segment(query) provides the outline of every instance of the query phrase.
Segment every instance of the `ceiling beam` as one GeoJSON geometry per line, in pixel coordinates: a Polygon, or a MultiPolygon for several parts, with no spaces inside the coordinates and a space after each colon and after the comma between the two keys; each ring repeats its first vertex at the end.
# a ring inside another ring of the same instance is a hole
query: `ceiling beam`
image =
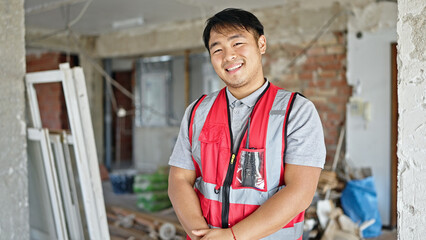
{"type": "Polygon", "coordinates": [[[63,6],[76,4],[78,3],[85,2],[88,0],[58,0],[60,1],[51,2],[38,5],[31,7],[27,7],[29,8],[25,9],[25,14],[27,15],[32,14],[36,14],[41,13],[46,11],[50,11],[61,7],[63,6]]]}

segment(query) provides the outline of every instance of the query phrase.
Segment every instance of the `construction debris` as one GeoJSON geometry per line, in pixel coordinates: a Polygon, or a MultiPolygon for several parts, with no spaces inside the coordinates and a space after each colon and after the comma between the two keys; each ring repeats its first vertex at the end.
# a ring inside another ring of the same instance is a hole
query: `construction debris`
{"type": "MultiPolygon", "coordinates": [[[[331,240],[357,240],[366,237],[376,236],[380,235],[380,229],[381,225],[377,207],[375,204],[363,199],[363,195],[367,194],[371,195],[374,189],[374,182],[371,178],[372,173],[370,168],[354,168],[343,159],[334,170],[323,170],[320,177],[316,194],[311,205],[306,211],[305,217],[304,240],[312,239],[331,240]],[[372,190],[364,194],[362,188],[357,188],[356,196],[349,195],[351,199],[357,196],[357,200],[343,199],[347,194],[343,196],[348,190],[348,186],[361,184],[360,181],[368,181],[368,186],[364,188],[372,190]],[[353,218],[354,212],[358,213],[358,215],[363,213],[362,209],[368,207],[369,211],[368,217],[363,217],[353,218]],[[355,205],[357,209],[347,209],[355,205]]],[[[376,197],[373,194],[370,198],[376,197]]]]}
{"type": "Polygon", "coordinates": [[[182,226],[177,221],[173,221],[163,217],[122,208],[118,207],[109,207],[107,210],[108,222],[110,229],[110,234],[112,239],[131,239],[154,240],[182,240],[186,238],[186,234],[182,226]]]}
{"type": "Polygon", "coordinates": [[[303,240],[313,239],[330,240],[356,240],[380,235],[381,222],[378,214],[377,203],[370,203],[375,196],[374,183],[371,178],[372,172],[370,168],[356,168],[350,165],[350,162],[345,159],[343,139],[345,133],[343,124],[340,132],[339,141],[334,158],[333,162],[329,165],[325,167],[320,176],[316,193],[313,201],[311,205],[305,212],[305,222],[303,240]],[[367,193],[363,193],[363,188],[358,188],[349,192],[353,195],[347,194],[349,185],[363,185],[357,181],[368,181],[368,186],[364,189],[372,189],[367,193]],[[365,214],[362,210],[368,206],[369,214],[365,214]],[[370,195],[369,201],[365,200],[363,195],[370,195]],[[364,214],[362,216],[356,216],[360,214],[364,214]],[[356,198],[356,201],[351,199],[356,198]]]}

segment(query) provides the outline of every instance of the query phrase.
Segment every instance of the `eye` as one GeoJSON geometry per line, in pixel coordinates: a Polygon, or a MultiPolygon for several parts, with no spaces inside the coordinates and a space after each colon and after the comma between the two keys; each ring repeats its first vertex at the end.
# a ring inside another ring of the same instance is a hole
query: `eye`
{"type": "Polygon", "coordinates": [[[233,45],[236,46],[244,44],[241,42],[237,42],[233,45]]]}
{"type": "Polygon", "coordinates": [[[217,53],[223,50],[219,48],[217,50],[216,48],[213,52],[213,54],[217,53]]]}

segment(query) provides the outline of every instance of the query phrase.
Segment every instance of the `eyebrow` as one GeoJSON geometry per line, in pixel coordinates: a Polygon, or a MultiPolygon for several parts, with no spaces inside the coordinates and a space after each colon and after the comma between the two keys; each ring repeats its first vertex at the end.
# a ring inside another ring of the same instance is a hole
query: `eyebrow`
{"type": "MultiPolygon", "coordinates": [[[[241,34],[237,34],[233,35],[229,37],[228,37],[227,41],[234,40],[232,39],[240,38],[240,37],[244,38],[245,37],[241,34]]],[[[219,44],[219,42],[214,42],[210,45],[209,49],[211,49],[215,46],[219,44]]]]}

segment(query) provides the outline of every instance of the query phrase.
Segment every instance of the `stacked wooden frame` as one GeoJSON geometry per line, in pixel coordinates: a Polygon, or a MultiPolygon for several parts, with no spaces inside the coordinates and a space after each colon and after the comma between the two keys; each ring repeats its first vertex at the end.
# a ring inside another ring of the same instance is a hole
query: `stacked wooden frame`
{"type": "Polygon", "coordinates": [[[58,239],[82,239],[86,237],[93,239],[109,239],[109,235],[104,201],[103,196],[91,118],[87,93],[83,71],[80,67],[69,68],[69,64],[60,64],[60,70],[46,71],[27,74],[25,78],[27,87],[30,113],[33,127],[28,129],[28,136],[30,141],[37,141],[41,143],[44,172],[48,187],[56,233],[55,234],[58,239]],[[64,133],[59,134],[49,133],[47,129],[42,129],[42,125],[36,93],[34,84],[51,83],[58,82],[62,84],[70,126],[71,134],[64,133]],[[78,174],[74,174],[71,161],[75,163],[78,174]],[[79,201],[83,208],[84,216],[80,215],[79,201]],[[83,223],[87,224],[87,229],[83,229],[83,223]]]}

